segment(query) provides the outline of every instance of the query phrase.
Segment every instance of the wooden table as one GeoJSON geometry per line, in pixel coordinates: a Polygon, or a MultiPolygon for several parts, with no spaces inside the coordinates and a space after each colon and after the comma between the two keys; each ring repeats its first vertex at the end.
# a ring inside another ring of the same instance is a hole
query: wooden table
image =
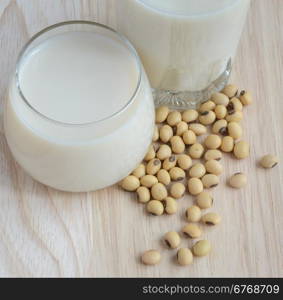
{"type": "MultiPolygon", "coordinates": [[[[219,212],[223,217],[222,225],[205,231],[205,236],[213,242],[213,251],[209,257],[195,260],[194,264],[188,267],[179,267],[174,262],[175,251],[165,250],[160,240],[163,234],[170,229],[179,230],[184,222],[184,209],[192,203],[193,199],[188,196],[181,200],[179,214],[172,216],[150,217],[145,214],[143,206],[137,203],[134,196],[121,190],[116,186],[92,193],[71,194],[55,191],[34,181],[22,171],[12,158],[6,143],[1,119],[0,158],[0,276],[25,277],[52,277],[56,276],[69,277],[164,277],[168,276],[179,277],[242,277],[283,276],[283,229],[283,84],[283,0],[253,0],[251,9],[235,63],[232,81],[241,87],[251,90],[255,99],[255,104],[246,109],[245,138],[251,143],[251,157],[244,161],[236,161],[226,156],[224,173],[221,185],[213,191],[215,202],[214,210],[219,212]],[[150,248],[159,248],[163,255],[162,263],[155,267],[147,267],[139,263],[140,252],[150,248]],[[246,188],[238,191],[229,188],[225,183],[228,176],[237,171],[242,171],[248,173],[249,183],[246,188]],[[281,159],[281,165],[267,171],[257,166],[256,161],[263,155],[270,152],[278,154],[281,159]]],[[[115,4],[118,0],[0,0],[0,77],[1,111],[3,111],[4,94],[19,51],[31,35],[48,25],[65,20],[78,19],[94,20],[115,27],[115,4]]],[[[186,240],[182,241],[183,247],[191,243],[186,240]]]]}

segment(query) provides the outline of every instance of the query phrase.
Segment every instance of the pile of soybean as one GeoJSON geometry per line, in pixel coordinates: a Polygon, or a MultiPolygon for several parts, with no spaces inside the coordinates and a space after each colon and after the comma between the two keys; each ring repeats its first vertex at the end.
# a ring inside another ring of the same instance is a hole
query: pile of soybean
{"type": "MultiPolygon", "coordinates": [[[[223,172],[223,167],[220,162],[223,153],[232,153],[236,159],[244,159],[249,156],[250,148],[249,143],[242,139],[243,130],[240,122],[243,118],[243,107],[252,104],[251,92],[245,91],[238,92],[238,86],[229,83],[220,93],[214,93],[209,101],[203,103],[197,110],[191,109],[183,111],[170,111],[168,107],[162,105],[156,109],[156,125],[152,142],[142,163],[128,176],[120,184],[125,191],[136,192],[138,201],[145,204],[148,213],[155,216],[176,214],[178,207],[176,200],[182,198],[187,191],[195,197],[195,205],[188,207],[185,214],[188,223],[181,229],[182,236],[192,239],[198,239],[191,249],[187,248],[179,248],[181,240],[180,234],[175,231],[167,232],[164,236],[164,245],[171,249],[177,249],[177,263],[184,266],[193,263],[193,256],[207,256],[211,250],[211,243],[207,240],[199,240],[203,234],[199,224],[200,222],[208,226],[215,226],[221,223],[221,216],[216,212],[202,213],[202,210],[209,209],[213,206],[213,198],[209,192],[204,190],[216,187],[219,183],[219,177],[223,172]]],[[[152,249],[143,253],[141,260],[145,265],[154,265],[159,263],[161,259],[160,251],[152,249]]],[[[244,173],[238,172],[229,177],[228,184],[234,188],[243,188],[247,183],[247,177],[244,173]]],[[[278,162],[278,158],[273,155],[265,155],[260,162],[262,167],[267,168],[274,167],[278,162]]]]}

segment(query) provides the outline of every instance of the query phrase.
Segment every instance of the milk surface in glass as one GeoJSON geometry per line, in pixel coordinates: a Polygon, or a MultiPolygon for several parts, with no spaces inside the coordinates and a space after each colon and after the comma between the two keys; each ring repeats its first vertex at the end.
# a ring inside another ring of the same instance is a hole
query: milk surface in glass
{"type": "Polygon", "coordinates": [[[33,42],[18,64],[18,70],[10,86],[5,115],[5,131],[8,143],[15,158],[24,169],[38,181],[58,189],[68,191],[91,191],[108,186],[122,179],[141,161],[151,140],[154,120],[154,111],[152,97],[146,77],[138,60],[134,53],[114,32],[101,27],[99,32],[94,32],[88,28],[95,25],[85,24],[88,30],[80,31],[80,29],[58,32],[38,42],[33,42]]]}
{"type": "Polygon", "coordinates": [[[120,0],[118,7],[118,20],[119,28],[129,39],[133,43],[142,59],[152,87],[160,91],[171,91],[171,96],[184,91],[184,99],[198,101],[207,97],[213,92],[222,88],[227,81],[230,73],[230,59],[233,60],[245,21],[250,0],[120,0]]]}

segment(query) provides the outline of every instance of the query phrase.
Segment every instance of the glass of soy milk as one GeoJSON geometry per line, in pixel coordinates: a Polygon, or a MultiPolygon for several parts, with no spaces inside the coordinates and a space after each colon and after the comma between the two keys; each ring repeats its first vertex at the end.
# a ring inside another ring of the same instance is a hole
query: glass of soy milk
{"type": "Polygon", "coordinates": [[[6,137],[13,156],[26,172],[41,183],[60,190],[75,192],[92,191],[112,185],[128,175],[144,157],[152,138],[154,125],[154,107],[151,90],[145,73],[135,50],[125,38],[108,27],[92,22],[75,21],[57,24],[47,28],[35,35],[26,45],[19,56],[15,72],[10,85],[6,103],[4,121],[6,137]]]}
{"type": "Polygon", "coordinates": [[[213,93],[222,89],[227,82],[231,71],[231,63],[235,55],[237,47],[245,21],[250,2],[250,0],[121,0],[117,6],[118,16],[118,28],[124,33],[137,49],[155,93],[155,100],[157,105],[164,104],[177,108],[195,107],[199,102],[207,100],[213,93]]]}

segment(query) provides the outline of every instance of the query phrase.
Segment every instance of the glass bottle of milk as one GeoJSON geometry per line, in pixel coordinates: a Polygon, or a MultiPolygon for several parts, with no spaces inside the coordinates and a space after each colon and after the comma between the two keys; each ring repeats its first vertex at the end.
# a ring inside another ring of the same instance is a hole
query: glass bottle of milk
{"type": "Polygon", "coordinates": [[[154,89],[156,104],[168,104],[177,108],[191,107],[202,101],[207,100],[213,92],[221,90],[228,80],[231,70],[231,63],[235,55],[245,21],[250,2],[250,0],[120,0],[118,7],[118,26],[120,31],[124,33],[135,46],[141,58],[151,84],[154,89]]]}

